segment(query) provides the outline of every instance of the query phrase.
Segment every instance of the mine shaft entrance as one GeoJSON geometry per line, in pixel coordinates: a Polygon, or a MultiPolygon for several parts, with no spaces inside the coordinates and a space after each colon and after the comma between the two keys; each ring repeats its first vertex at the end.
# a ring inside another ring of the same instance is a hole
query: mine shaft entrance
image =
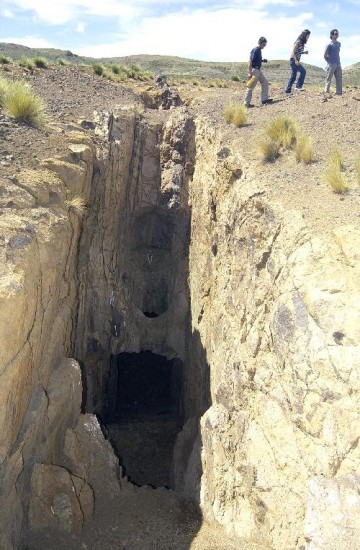
{"type": "Polygon", "coordinates": [[[163,356],[147,351],[137,353],[122,353],[113,357],[111,366],[112,380],[109,389],[109,412],[106,423],[109,438],[120,460],[128,479],[136,485],[149,485],[155,487],[172,487],[171,471],[173,450],[177,435],[182,427],[180,412],[182,363],[179,359],[168,360],[163,356]]]}

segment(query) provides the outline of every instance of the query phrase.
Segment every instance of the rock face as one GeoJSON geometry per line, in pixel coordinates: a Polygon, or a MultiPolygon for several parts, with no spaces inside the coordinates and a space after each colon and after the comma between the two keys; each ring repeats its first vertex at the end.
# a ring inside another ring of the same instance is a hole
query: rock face
{"type": "Polygon", "coordinates": [[[179,359],[179,370],[186,355],[189,300],[187,281],[188,263],[189,217],[188,198],[189,164],[193,163],[192,123],[187,111],[183,108],[165,113],[149,112],[140,119],[133,111],[124,110],[98,121],[99,132],[103,128],[103,136],[110,144],[103,157],[97,182],[93,187],[92,203],[100,206],[90,214],[88,231],[84,232],[80,248],[80,303],[77,329],[75,354],[85,365],[87,392],[86,410],[103,415],[110,414],[114,397],[111,390],[116,386],[115,369],[111,370],[111,358],[122,352],[136,352],[148,350],[171,359],[179,359]]]}
{"type": "Polygon", "coordinates": [[[117,384],[114,358],[123,353],[149,351],[175,361],[183,426],[174,449],[173,484],[181,494],[199,501],[206,520],[223,524],[229,533],[257,542],[262,548],[355,549],[358,540],[360,403],[360,338],[359,227],[334,227],[332,234],[312,235],[297,211],[282,211],[276,203],[270,203],[240,152],[223,145],[221,133],[201,120],[193,121],[185,107],[136,114],[132,108],[97,114],[94,127],[97,147],[82,133],[69,133],[68,155],[46,160],[38,170],[22,173],[2,192],[0,306],[0,548],[12,549],[28,521],[32,529],[59,528],[74,534],[129,487],[96,418],[112,414],[117,384]],[[75,204],[78,194],[89,204],[84,216],[75,204]],[[81,414],[82,396],[87,414],[81,414]]]}
{"type": "Polygon", "coordinates": [[[76,290],[76,257],[80,226],[80,218],[71,211],[66,201],[72,196],[75,173],[77,184],[77,191],[87,197],[90,191],[92,175],[94,148],[90,140],[81,134],[72,133],[68,137],[69,141],[68,156],[43,163],[39,170],[20,173],[11,190],[11,203],[4,207],[0,220],[2,236],[1,245],[0,310],[0,465],[0,518],[1,546],[7,549],[18,536],[29,504],[29,492],[31,472],[35,463],[55,462],[58,458],[65,430],[76,423],[80,410],[82,392],[79,366],[74,360],[66,359],[70,349],[75,310],[76,290]]]}
{"type": "Polygon", "coordinates": [[[353,547],[351,508],[356,492],[356,480],[350,476],[359,473],[359,368],[360,350],[359,253],[355,244],[359,238],[359,227],[334,228],[332,235],[322,237],[310,234],[297,212],[282,212],[267,202],[253,180],[249,182],[245,164],[229,152],[225,156],[213,130],[199,126],[196,143],[197,155],[196,168],[191,188],[192,218],[192,241],[190,249],[190,284],[192,331],[199,334],[210,368],[211,406],[201,418],[202,460],[201,504],[207,519],[220,521],[230,531],[251,539],[258,539],[271,548],[286,548],[304,544],[304,516],[308,513],[306,540],[312,539],[309,548],[328,548],[329,535],[335,528],[335,509],[341,516],[342,533],[334,537],[343,549],[353,547]],[[315,495],[328,495],[337,490],[338,498],[327,514],[315,495]],[[311,518],[312,510],[327,526],[317,525],[311,518]]]}

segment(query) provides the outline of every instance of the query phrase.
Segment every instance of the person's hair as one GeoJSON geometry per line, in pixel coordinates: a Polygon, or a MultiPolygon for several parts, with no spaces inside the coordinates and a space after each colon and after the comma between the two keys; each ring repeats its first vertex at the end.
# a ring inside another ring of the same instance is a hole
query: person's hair
{"type": "Polygon", "coordinates": [[[338,35],[338,29],[332,29],[330,32],[330,37],[331,39],[336,32],[338,35]]]}
{"type": "Polygon", "coordinates": [[[258,41],[258,43],[259,45],[263,43],[267,43],[267,39],[265,37],[261,36],[258,41]]]}
{"type": "Polygon", "coordinates": [[[306,43],[310,34],[311,34],[310,30],[306,29],[302,31],[297,40],[299,40],[304,44],[306,43]]]}

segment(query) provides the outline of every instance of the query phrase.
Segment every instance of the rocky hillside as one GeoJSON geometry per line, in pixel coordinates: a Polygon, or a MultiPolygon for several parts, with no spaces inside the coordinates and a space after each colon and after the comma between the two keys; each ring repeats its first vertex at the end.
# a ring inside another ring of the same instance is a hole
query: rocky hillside
{"type": "MultiPolygon", "coordinates": [[[[235,76],[243,80],[247,78],[247,62],[207,62],[171,56],[151,55],[137,55],[121,57],[103,58],[98,59],[78,56],[69,51],[63,50],[39,48],[36,49],[9,43],[0,43],[0,53],[15,61],[19,61],[23,57],[32,58],[40,56],[54,63],[65,61],[74,64],[90,64],[94,62],[108,64],[122,64],[129,66],[134,64],[138,65],[145,71],[149,71],[154,74],[163,73],[169,78],[181,78],[214,80],[218,79],[228,81],[235,76]]],[[[271,60],[266,67],[267,74],[270,80],[276,82],[282,82],[288,78],[289,68],[288,61],[278,60],[271,60]]],[[[324,78],[324,72],[321,68],[305,64],[308,74],[308,80],[311,84],[318,85],[324,78]]]]}

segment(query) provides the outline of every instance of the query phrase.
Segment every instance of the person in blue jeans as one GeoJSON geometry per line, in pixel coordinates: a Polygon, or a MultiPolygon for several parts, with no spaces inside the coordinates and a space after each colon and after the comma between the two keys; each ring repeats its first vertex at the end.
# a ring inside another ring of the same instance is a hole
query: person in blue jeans
{"type": "Polygon", "coordinates": [[[308,29],[304,29],[295,42],[293,48],[290,59],[291,75],[285,90],[285,93],[290,94],[292,90],[292,86],[296,79],[298,71],[299,75],[296,85],[296,90],[300,91],[302,89],[304,82],[306,73],[305,69],[301,63],[301,55],[308,54],[308,51],[305,51],[305,45],[307,42],[311,33],[308,29]]]}
{"type": "Polygon", "coordinates": [[[324,58],[327,63],[327,77],[325,82],[324,91],[325,95],[329,94],[331,81],[333,76],[335,76],[336,88],[336,95],[342,95],[342,69],[340,61],[340,52],[341,44],[338,40],[339,33],[337,29],[333,29],[330,33],[330,37],[331,41],[326,47],[324,54],[324,58]]]}

